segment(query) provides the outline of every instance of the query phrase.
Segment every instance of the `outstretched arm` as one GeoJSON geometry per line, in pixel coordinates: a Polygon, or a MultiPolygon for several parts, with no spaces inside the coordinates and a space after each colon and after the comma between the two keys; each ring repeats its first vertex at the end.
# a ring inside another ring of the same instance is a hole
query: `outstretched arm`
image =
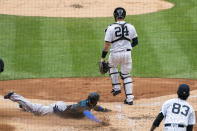
{"type": "Polygon", "coordinates": [[[105,112],[109,112],[113,110],[111,110],[106,108],[101,107],[100,105],[96,105],[94,108],[95,111],[105,112]]]}
{"type": "Polygon", "coordinates": [[[97,122],[97,123],[101,123],[102,122],[98,119],[92,114],[91,113],[89,110],[85,110],[83,113],[87,119],[88,118],[90,120],[97,122]]]}
{"type": "Polygon", "coordinates": [[[161,111],[156,118],[153,123],[150,131],[154,131],[155,128],[159,126],[164,117],[163,113],[161,111]]]}

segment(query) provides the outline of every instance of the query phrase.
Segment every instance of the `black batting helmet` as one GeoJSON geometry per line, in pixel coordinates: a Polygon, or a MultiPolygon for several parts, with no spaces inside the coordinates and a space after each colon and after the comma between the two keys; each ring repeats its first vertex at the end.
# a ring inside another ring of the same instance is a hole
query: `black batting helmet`
{"type": "Polygon", "coordinates": [[[114,11],[113,16],[114,14],[115,21],[118,17],[118,19],[124,19],[126,17],[126,13],[125,9],[121,7],[117,7],[114,11]]]}
{"type": "Polygon", "coordinates": [[[100,97],[98,93],[97,92],[93,92],[89,94],[88,97],[88,101],[91,106],[95,106],[99,100],[99,96],[100,97]]]}
{"type": "Polygon", "coordinates": [[[179,98],[185,100],[189,97],[190,93],[190,89],[189,85],[185,84],[180,84],[178,88],[177,93],[179,98]]]}

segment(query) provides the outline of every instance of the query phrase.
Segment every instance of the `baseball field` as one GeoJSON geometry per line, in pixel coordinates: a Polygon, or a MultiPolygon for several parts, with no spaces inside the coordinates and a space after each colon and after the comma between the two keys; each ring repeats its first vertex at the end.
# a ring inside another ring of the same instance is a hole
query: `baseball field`
{"type": "MultiPolygon", "coordinates": [[[[148,0],[121,0],[117,1],[91,0],[54,0],[0,0],[0,57],[5,61],[5,68],[4,72],[0,73],[0,131],[39,131],[43,130],[52,131],[90,131],[94,130],[99,131],[148,131],[150,128],[164,101],[176,97],[176,91],[179,84],[184,83],[189,84],[191,88],[191,95],[188,100],[197,113],[197,43],[197,0],[148,0]],[[134,85],[134,91],[133,93],[135,97],[133,106],[124,105],[123,102],[125,98],[124,93],[115,97],[110,92],[112,88],[109,76],[100,74],[98,68],[98,63],[100,59],[104,43],[105,30],[108,25],[114,22],[113,9],[119,6],[126,8],[127,14],[126,21],[134,25],[138,34],[139,41],[139,45],[132,50],[132,54],[133,64],[131,74],[134,85]],[[109,113],[91,112],[100,119],[107,121],[107,125],[103,126],[86,119],[87,118],[79,119],[70,118],[64,119],[54,115],[39,117],[19,109],[17,104],[3,98],[4,95],[11,90],[22,95],[31,101],[37,103],[50,104],[60,100],[70,104],[85,99],[90,92],[95,91],[99,93],[101,98],[99,104],[113,110],[109,113]]],[[[163,131],[163,122],[156,130],[163,131]]],[[[195,124],[194,130],[197,130],[197,126],[195,124]]]]}

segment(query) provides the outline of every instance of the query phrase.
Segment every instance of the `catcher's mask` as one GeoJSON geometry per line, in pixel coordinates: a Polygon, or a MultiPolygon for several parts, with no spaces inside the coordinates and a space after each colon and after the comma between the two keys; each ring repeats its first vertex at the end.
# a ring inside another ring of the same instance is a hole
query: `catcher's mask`
{"type": "Polygon", "coordinates": [[[93,92],[89,94],[88,97],[88,102],[91,107],[94,107],[97,103],[99,101],[99,97],[100,97],[98,93],[97,92],[93,92]]]}
{"type": "Polygon", "coordinates": [[[113,15],[114,15],[115,20],[118,19],[124,19],[126,17],[126,13],[125,9],[121,7],[117,7],[114,11],[113,15]]]}
{"type": "Polygon", "coordinates": [[[177,92],[179,98],[185,100],[189,97],[190,93],[190,89],[189,85],[185,84],[180,84],[182,85],[179,85],[177,92]]]}

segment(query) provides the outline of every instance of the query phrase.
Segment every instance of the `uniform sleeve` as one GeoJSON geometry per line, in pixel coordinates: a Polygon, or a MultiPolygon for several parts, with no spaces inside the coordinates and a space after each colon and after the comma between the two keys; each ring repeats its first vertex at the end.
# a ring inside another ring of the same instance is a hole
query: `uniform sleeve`
{"type": "Polygon", "coordinates": [[[103,111],[104,108],[99,105],[96,105],[94,108],[95,111],[103,111]]]}
{"type": "Polygon", "coordinates": [[[131,26],[131,39],[132,39],[137,37],[137,33],[135,27],[133,26],[131,26]]]}
{"type": "Polygon", "coordinates": [[[111,112],[113,110],[105,108],[104,108],[99,105],[96,105],[94,108],[95,111],[106,112],[111,112]]]}
{"type": "Polygon", "coordinates": [[[166,115],[168,106],[168,102],[165,102],[162,106],[162,108],[160,112],[162,113],[165,118],[166,115]]]}
{"type": "Polygon", "coordinates": [[[73,104],[72,107],[72,109],[77,110],[81,108],[86,106],[84,101],[81,101],[76,104],[73,104]]]}
{"type": "Polygon", "coordinates": [[[109,25],[107,29],[106,28],[105,40],[104,38],[105,42],[112,42],[111,29],[111,27],[109,25]]]}
{"type": "Polygon", "coordinates": [[[94,121],[98,123],[102,122],[92,114],[91,113],[90,111],[86,110],[83,112],[84,116],[90,120],[94,121]]]}
{"type": "Polygon", "coordinates": [[[189,117],[188,121],[188,125],[195,125],[196,121],[196,119],[195,112],[193,110],[189,117]]]}

